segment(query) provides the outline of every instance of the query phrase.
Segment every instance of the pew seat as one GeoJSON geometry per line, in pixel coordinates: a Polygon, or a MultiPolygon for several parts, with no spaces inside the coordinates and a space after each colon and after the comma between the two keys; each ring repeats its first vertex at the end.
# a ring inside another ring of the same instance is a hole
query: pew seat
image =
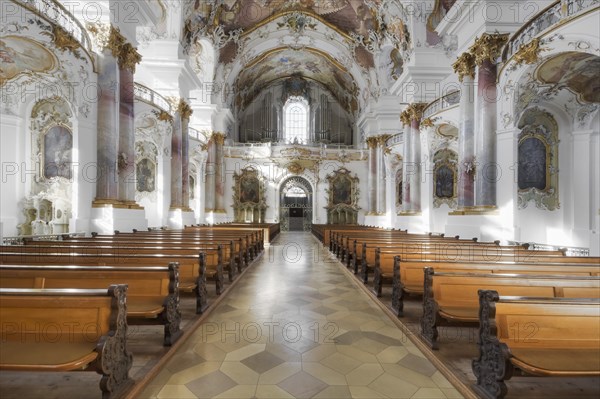
{"type": "Polygon", "coordinates": [[[424,268],[424,277],[423,313],[421,319],[421,337],[432,349],[438,349],[438,327],[445,322],[460,322],[473,323],[479,321],[479,302],[478,291],[482,289],[498,291],[502,295],[540,297],[600,298],[600,277],[533,274],[499,274],[444,272],[438,272],[431,268],[424,268]]]}
{"type": "Polygon", "coordinates": [[[479,290],[479,357],[472,362],[472,368],[477,380],[474,390],[482,397],[488,399],[501,399],[508,393],[508,385],[504,382],[514,376],[527,375],[550,377],[581,377],[600,376],[600,299],[592,298],[547,298],[500,296],[496,290],[479,290]]]}
{"type": "Polygon", "coordinates": [[[128,284],[127,318],[130,324],[155,324],[164,326],[164,345],[169,346],[176,342],[183,334],[180,328],[181,318],[178,284],[179,278],[178,265],[173,263],[165,267],[125,267],[97,266],[93,267],[77,266],[46,266],[0,265],[0,287],[5,288],[58,289],[97,289],[115,283],[128,284]]]}
{"type": "Polygon", "coordinates": [[[50,371],[95,371],[102,375],[99,385],[104,399],[120,397],[133,385],[133,380],[128,376],[132,365],[132,356],[127,348],[126,298],[127,285],[112,285],[107,289],[14,289],[0,288],[0,331],[1,335],[0,356],[0,370],[45,372],[50,371]]]}

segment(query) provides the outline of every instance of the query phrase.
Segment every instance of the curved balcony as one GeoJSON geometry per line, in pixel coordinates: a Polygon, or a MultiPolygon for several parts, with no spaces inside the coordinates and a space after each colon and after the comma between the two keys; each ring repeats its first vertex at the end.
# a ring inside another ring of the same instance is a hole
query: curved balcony
{"type": "Polygon", "coordinates": [[[403,143],[404,139],[403,137],[404,133],[399,133],[390,137],[386,142],[386,147],[388,147],[393,146],[398,144],[403,143]]]}
{"type": "Polygon", "coordinates": [[[558,0],[543,10],[520,28],[509,40],[504,50],[503,59],[505,63],[509,60],[523,47],[529,44],[537,37],[559,25],[563,24],[569,20],[587,12],[600,5],[600,0],[558,0]]]}
{"type": "Polygon", "coordinates": [[[431,102],[424,110],[422,119],[426,119],[445,110],[453,107],[458,105],[460,100],[460,91],[453,91],[431,102]]]}
{"type": "Polygon", "coordinates": [[[81,47],[87,52],[90,57],[93,52],[92,47],[92,43],[87,31],[77,18],[76,18],[56,0],[9,0],[14,3],[28,10],[51,24],[61,28],[80,44],[81,47]]]}
{"type": "Polygon", "coordinates": [[[204,144],[207,142],[207,137],[200,131],[194,128],[190,127],[188,129],[188,134],[189,138],[197,141],[204,144]]]}
{"type": "Polygon", "coordinates": [[[144,102],[159,109],[168,113],[172,115],[172,111],[171,106],[168,100],[163,96],[151,89],[139,83],[134,83],[134,94],[136,99],[144,102]]]}

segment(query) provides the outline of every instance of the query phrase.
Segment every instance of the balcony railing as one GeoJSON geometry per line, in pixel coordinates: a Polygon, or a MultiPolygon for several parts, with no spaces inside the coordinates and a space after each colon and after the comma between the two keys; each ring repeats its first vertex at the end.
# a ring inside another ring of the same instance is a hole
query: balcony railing
{"type": "Polygon", "coordinates": [[[386,142],[386,147],[387,147],[399,144],[403,142],[403,133],[399,133],[390,137],[386,142]]]}
{"type": "Polygon", "coordinates": [[[519,51],[521,47],[528,44],[542,33],[555,26],[582,13],[589,11],[591,9],[600,5],[600,0],[558,0],[539,13],[530,20],[519,30],[511,37],[504,50],[503,59],[505,62],[511,59],[515,53],[519,51]]]}
{"type": "Polygon", "coordinates": [[[460,100],[460,91],[454,91],[449,93],[444,96],[437,99],[430,103],[425,109],[423,113],[423,120],[446,109],[454,106],[458,104],[460,100]]]}
{"type": "Polygon", "coordinates": [[[51,23],[59,26],[72,36],[91,57],[92,52],[92,43],[88,34],[85,28],[71,13],[55,0],[11,0],[16,4],[34,13],[40,17],[51,23]]]}
{"type": "Polygon", "coordinates": [[[207,137],[200,131],[194,128],[190,127],[188,129],[188,135],[190,139],[193,139],[198,141],[202,143],[206,143],[207,141],[207,137]]]}
{"type": "Polygon", "coordinates": [[[134,92],[136,99],[140,100],[158,108],[170,114],[172,114],[171,106],[168,100],[164,97],[158,93],[151,89],[139,83],[135,83],[134,88],[134,92]]]}

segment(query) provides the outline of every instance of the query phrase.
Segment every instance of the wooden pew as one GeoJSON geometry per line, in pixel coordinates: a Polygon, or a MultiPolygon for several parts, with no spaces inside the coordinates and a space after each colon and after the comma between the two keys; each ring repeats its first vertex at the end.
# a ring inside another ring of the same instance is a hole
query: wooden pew
{"type": "MultiPolygon", "coordinates": [[[[375,260],[369,260],[375,264],[373,272],[374,276],[373,290],[380,297],[384,281],[393,282],[395,262],[396,255],[401,257],[401,263],[420,261],[425,262],[479,262],[500,263],[509,262],[532,263],[575,263],[582,264],[593,263],[600,264],[600,259],[585,257],[565,257],[561,251],[533,251],[517,247],[500,247],[496,248],[488,246],[478,247],[479,243],[472,246],[466,245],[460,250],[453,253],[449,253],[443,249],[425,249],[417,253],[402,253],[392,248],[375,249],[375,260]]],[[[406,282],[407,289],[412,289],[416,292],[423,292],[420,271],[413,275],[416,279],[411,287],[407,277],[402,276],[402,281],[406,282]]],[[[363,281],[367,284],[368,270],[362,273],[363,281]]]]}
{"type": "Polygon", "coordinates": [[[183,334],[180,328],[181,316],[179,305],[179,275],[177,263],[172,263],[165,267],[122,267],[100,266],[89,267],[81,266],[47,266],[0,265],[0,288],[12,288],[53,289],[57,288],[96,289],[108,286],[115,283],[128,285],[127,304],[127,315],[129,324],[145,325],[156,324],[164,326],[164,336],[163,345],[169,346],[176,342],[183,334]]]}
{"type": "Polygon", "coordinates": [[[211,227],[216,230],[222,229],[241,228],[263,229],[263,235],[264,243],[269,243],[273,241],[276,236],[280,233],[280,223],[224,223],[226,224],[215,225],[211,227]]]}
{"type": "Polygon", "coordinates": [[[600,300],[587,298],[537,298],[500,296],[497,291],[481,290],[479,294],[480,307],[479,314],[479,358],[472,361],[472,368],[477,380],[474,390],[482,397],[488,399],[504,398],[508,391],[505,381],[519,374],[550,377],[582,376],[600,376],[600,300]]]}
{"type": "MultiPolygon", "coordinates": [[[[500,246],[494,243],[478,243],[459,241],[455,241],[451,243],[441,242],[427,242],[374,243],[369,246],[363,242],[361,270],[362,281],[367,285],[369,273],[373,272],[378,284],[382,284],[382,279],[386,277],[391,278],[393,274],[393,261],[395,256],[399,255],[404,260],[453,261],[488,261],[492,262],[505,260],[516,261],[521,261],[540,256],[564,259],[564,253],[559,251],[532,251],[519,246],[500,246]]],[[[380,287],[376,287],[376,292],[380,292],[380,287]]]]}
{"type": "Polygon", "coordinates": [[[134,233],[119,233],[113,236],[99,235],[95,235],[94,238],[102,239],[123,240],[140,240],[140,239],[153,241],[175,241],[183,243],[194,243],[198,245],[203,245],[210,243],[225,245],[225,241],[235,240],[235,262],[237,262],[239,271],[260,253],[262,246],[261,236],[262,231],[254,229],[227,229],[217,230],[202,228],[195,228],[189,227],[184,230],[167,230],[146,232],[134,231],[134,233]]]}
{"type": "MultiPolygon", "coordinates": [[[[196,312],[201,315],[208,306],[206,282],[209,275],[215,279],[217,294],[221,293],[223,285],[222,269],[210,274],[206,269],[206,253],[201,253],[195,256],[187,255],[170,256],[158,254],[150,255],[93,254],[64,253],[66,254],[56,253],[19,252],[13,251],[0,252],[0,264],[11,265],[71,265],[94,266],[125,266],[134,267],[163,266],[176,261],[179,265],[180,291],[194,293],[196,298],[196,312]]],[[[0,251],[6,250],[11,247],[2,247],[0,251]]],[[[13,248],[28,248],[26,246],[13,248]]],[[[35,250],[35,247],[29,248],[35,250]]]]}
{"type": "MultiPolygon", "coordinates": [[[[583,257],[581,263],[560,262],[560,258],[545,258],[546,262],[524,262],[502,261],[497,262],[477,261],[444,262],[426,261],[400,261],[400,256],[395,256],[392,291],[392,308],[399,317],[403,317],[403,310],[405,294],[423,294],[424,287],[423,270],[427,267],[433,267],[436,271],[443,272],[481,273],[488,274],[496,273],[507,274],[538,274],[582,276],[600,276],[600,265],[598,265],[598,259],[583,257]],[[587,264],[584,260],[588,260],[587,264]]],[[[571,257],[564,257],[564,259],[578,259],[571,257]]]]}
{"type": "Polygon", "coordinates": [[[45,371],[95,371],[102,375],[100,383],[103,399],[120,397],[134,384],[128,373],[132,366],[132,356],[127,348],[126,285],[111,285],[108,289],[98,290],[74,290],[0,289],[0,316],[1,322],[0,370],[47,372],[45,371]]]}
{"type": "Polygon", "coordinates": [[[220,244],[210,243],[198,244],[194,242],[153,241],[145,240],[134,241],[126,240],[75,240],[52,242],[40,241],[26,245],[27,249],[19,250],[24,247],[14,247],[6,248],[6,252],[14,252],[33,251],[33,247],[37,253],[67,253],[97,255],[105,254],[122,255],[157,255],[180,256],[178,255],[195,256],[201,252],[207,254],[207,272],[217,271],[218,264],[222,264],[222,269],[228,271],[228,277],[230,282],[235,279],[237,269],[234,262],[234,258],[230,256],[234,248],[234,241],[229,241],[227,246],[222,246],[221,261],[218,254],[220,244]]]}
{"type": "Polygon", "coordinates": [[[547,275],[543,272],[526,274],[500,274],[445,272],[436,271],[432,268],[424,268],[424,275],[423,313],[421,319],[421,338],[434,349],[438,349],[438,326],[444,322],[462,322],[473,323],[478,322],[479,298],[478,293],[479,289],[499,291],[500,295],[541,297],[600,298],[600,276],[581,276],[547,275]]]}

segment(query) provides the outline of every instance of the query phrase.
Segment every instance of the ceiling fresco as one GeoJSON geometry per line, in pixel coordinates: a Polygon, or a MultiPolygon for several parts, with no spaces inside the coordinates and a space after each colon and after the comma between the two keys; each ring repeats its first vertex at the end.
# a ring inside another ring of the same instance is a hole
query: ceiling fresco
{"type": "Polygon", "coordinates": [[[24,37],[14,36],[5,36],[0,38],[0,59],[2,62],[0,69],[0,86],[22,73],[31,72],[44,73],[55,69],[57,64],[56,60],[52,53],[46,49],[43,45],[33,40],[24,37]]]}
{"type": "Polygon", "coordinates": [[[557,87],[566,87],[579,96],[579,99],[589,103],[600,103],[600,82],[598,79],[598,72],[600,69],[600,57],[589,54],[572,52],[567,52],[552,58],[542,64],[537,71],[537,78],[542,82],[548,84],[552,84],[557,87]]]}
{"type": "Polygon", "coordinates": [[[357,105],[356,100],[358,89],[351,75],[339,65],[325,54],[315,49],[306,49],[299,51],[288,48],[281,48],[270,52],[249,64],[240,74],[236,83],[238,97],[236,101],[238,106],[243,108],[247,105],[265,88],[273,82],[289,76],[299,77],[318,82],[329,89],[343,107],[349,110],[356,111],[357,105]]]}
{"type": "Polygon", "coordinates": [[[326,0],[322,1],[308,0],[223,0],[220,5],[216,5],[212,2],[197,0],[194,4],[191,19],[215,27],[220,24],[227,33],[238,29],[249,30],[274,16],[291,11],[303,11],[317,16],[330,24],[334,25],[347,34],[351,32],[367,35],[369,29],[377,29],[377,20],[371,7],[380,6],[381,0],[364,1],[360,0],[326,0]]]}
{"type": "Polygon", "coordinates": [[[208,38],[214,46],[219,61],[214,80],[226,87],[234,87],[233,95],[225,97],[225,101],[243,109],[264,89],[273,82],[295,76],[317,82],[326,88],[347,111],[356,112],[365,105],[365,95],[359,97],[358,91],[377,95],[379,63],[385,62],[387,74],[396,79],[402,72],[404,61],[409,57],[412,49],[411,38],[406,24],[407,14],[400,0],[188,0],[182,42],[184,49],[189,48],[201,37],[208,38]],[[381,62],[379,54],[384,46],[388,57],[381,62]],[[397,49],[391,56],[391,48],[397,49]]]}

